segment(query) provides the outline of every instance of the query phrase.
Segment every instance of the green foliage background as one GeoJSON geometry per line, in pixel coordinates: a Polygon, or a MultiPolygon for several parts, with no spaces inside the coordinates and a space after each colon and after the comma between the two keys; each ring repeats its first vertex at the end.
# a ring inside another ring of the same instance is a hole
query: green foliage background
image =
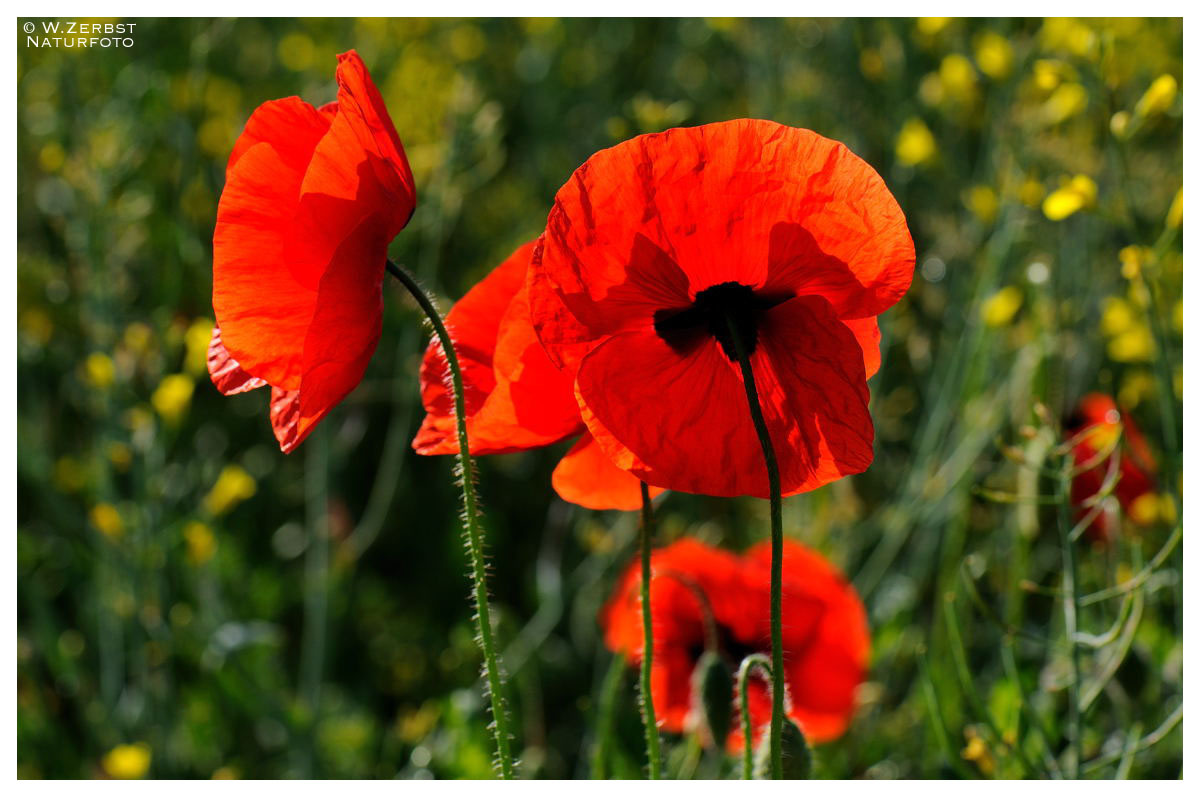
{"type": "MultiPolygon", "coordinates": [[[[260,394],[221,398],[205,378],[202,353],[211,320],[211,233],[227,155],[245,119],[261,101],[297,93],[316,105],[334,99],[334,54],[356,47],[372,70],[407,148],[418,183],[419,209],[391,251],[448,304],[541,227],[555,191],[592,152],[639,133],[751,115],[809,128],[844,142],[879,170],[907,212],[919,267],[909,296],[883,317],[883,369],[871,382],[878,455],[870,471],[785,502],[786,532],[829,555],[853,580],[871,612],[873,663],[851,731],[814,754],[817,777],[1041,777],[1069,771],[1070,642],[1064,636],[1055,466],[1058,424],[1090,389],[1117,394],[1158,452],[1163,500],[1146,525],[1126,528],[1108,548],[1077,543],[1082,592],[1100,595],[1082,608],[1081,687],[1094,693],[1080,740],[1085,776],[1177,777],[1181,772],[1182,592],[1179,538],[1182,234],[1169,212],[1182,184],[1182,23],[1177,20],[143,20],[131,49],[18,49],[18,764],[21,777],[488,777],[490,755],[449,459],[416,457],[407,446],[420,419],[415,370],[427,338],[413,304],[389,284],[384,335],[364,383],[294,456],[277,452],[260,394]]],[[[613,664],[598,635],[596,612],[634,549],[635,516],[584,511],[556,500],[548,480],[560,449],[484,458],[479,476],[523,775],[530,777],[640,776],[642,757],[633,672],[613,664]]],[[[659,509],[663,542],[685,534],[738,549],[766,536],[766,502],[668,494],[659,509]]],[[[731,765],[683,740],[668,740],[673,776],[731,775],[731,765]]]]}

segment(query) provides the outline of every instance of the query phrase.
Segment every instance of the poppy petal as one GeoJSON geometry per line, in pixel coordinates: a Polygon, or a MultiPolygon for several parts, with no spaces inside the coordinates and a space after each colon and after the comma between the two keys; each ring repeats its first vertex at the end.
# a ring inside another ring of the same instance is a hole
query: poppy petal
{"type": "Polygon", "coordinates": [[[299,279],[311,283],[321,278],[325,264],[346,236],[369,217],[374,217],[386,246],[408,222],[416,205],[413,178],[402,146],[375,85],[357,53],[350,51],[339,56],[337,111],[327,131],[316,146],[304,175],[295,221],[296,234],[290,237],[285,255],[299,279]]]}
{"type": "MultiPolygon", "coordinates": [[[[790,540],[785,540],[783,561],[784,583],[785,648],[791,653],[785,665],[790,704],[788,714],[799,723],[811,741],[819,743],[841,736],[848,725],[855,707],[858,687],[865,679],[870,643],[866,612],[859,597],[845,577],[820,555],[790,540]],[[808,625],[799,620],[815,606],[819,610],[808,625]]],[[[746,561],[758,564],[758,581],[769,584],[771,555],[770,543],[760,543],[746,552],[746,561]]],[[[769,636],[769,627],[764,624],[761,633],[769,636]]]]}
{"type": "MultiPolygon", "coordinates": [[[[904,216],[877,172],[841,144],[809,131],[766,121],[745,119],[640,136],[592,156],[559,191],[547,223],[542,267],[568,308],[595,336],[631,330],[636,318],[645,321],[645,309],[630,297],[654,299],[662,309],[685,304],[699,292],[718,283],[735,282],[772,293],[827,295],[840,318],[874,316],[896,302],[910,283],[915,259],[904,216]],[[664,288],[673,298],[658,295],[664,288]]],[[[538,324],[543,340],[554,337],[552,318],[538,324]]]]}
{"type": "Polygon", "coordinates": [[[284,241],[290,232],[303,173],[282,157],[272,144],[263,142],[248,148],[231,169],[218,206],[213,258],[213,305],[224,345],[245,371],[271,384],[288,389],[298,389],[301,373],[302,347],[317,299],[316,287],[300,283],[283,257],[284,241]]]}
{"type": "MultiPolygon", "coordinates": [[[[762,452],[749,413],[740,372],[711,338],[681,353],[650,330],[617,334],[595,348],[581,363],[577,377],[577,393],[584,420],[602,448],[614,462],[650,484],[676,490],[718,496],[751,495],[766,498],[769,494],[762,452]],[[654,391],[655,401],[629,402],[627,396],[654,391]],[[697,468],[696,451],[706,452],[710,466],[697,468]]],[[[862,351],[848,327],[838,322],[829,304],[818,297],[800,296],[766,311],[752,365],[764,414],[775,446],[785,494],[807,491],[847,474],[864,471],[873,458],[873,439],[862,351]]]]}
{"type": "Polygon", "coordinates": [[[534,320],[537,335],[552,363],[557,367],[573,372],[590,349],[595,335],[567,308],[550,279],[548,273],[541,265],[544,242],[544,236],[536,242],[526,280],[531,316],[534,320]]]}
{"type": "Polygon", "coordinates": [[[322,136],[328,131],[333,114],[326,111],[329,105],[318,110],[298,97],[292,97],[265,102],[252,113],[235,144],[226,167],[227,179],[236,162],[252,147],[260,143],[267,143],[291,169],[302,172],[311,160],[314,149],[322,136]]]}
{"type": "Polygon", "coordinates": [[[854,335],[862,351],[866,378],[869,379],[877,373],[881,365],[880,342],[882,337],[876,316],[857,319],[842,319],[842,323],[846,325],[854,335]]]}
{"type": "MultiPolygon", "coordinates": [[[[583,436],[565,455],[552,474],[552,485],[560,497],[567,501],[590,509],[601,510],[611,509],[631,511],[641,508],[640,480],[627,471],[617,468],[598,445],[590,434],[585,432],[583,436]]],[[[660,487],[651,487],[648,492],[652,498],[664,491],[660,487]]]]}
{"type": "Polygon", "coordinates": [[[289,391],[273,387],[271,393],[269,412],[272,429],[283,453],[291,453],[311,431],[312,425],[302,435],[299,428],[300,420],[300,390],[289,391]]]}
{"type": "MultiPolygon", "coordinates": [[[[533,247],[532,242],[520,248],[457,303],[447,317],[463,369],[470,444],[475,454],[501,453],[552,444],[583,430],[572,391],[570,376],[555,368],[537,339],[530,320],[525,273],[533,247]]],[[[428,414],[413,444],[419,454],[451,454],[458,451],[447,365],[439,345],[429,346],[422,364],[422,400],[428,414]]]]}
{"type": "Polygon", "coordinates": [[[251,376],[243,370],[238,362],[230,356],[222,341],[219,327],[214,326],[207,354],[207,365],[211,380],[223,395],[233,395],[266,386],[266,381],[251,376]]]}

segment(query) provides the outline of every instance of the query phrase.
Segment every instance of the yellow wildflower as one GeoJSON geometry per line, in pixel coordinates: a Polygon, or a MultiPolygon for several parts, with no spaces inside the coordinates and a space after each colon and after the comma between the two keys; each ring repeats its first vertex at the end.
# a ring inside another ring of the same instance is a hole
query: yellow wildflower
{"type": "Polygon", "coordinates": [[[1148,327],[1144,324],[1138,324],[1112,338],[1108,344],[1108,353],[1110,358],[1118,362],[1144,362],[1152,359],[1154,352],[1154,344],[1153,337],[1148,327]]]}
{"type": "Polygon", "coordinates": [[[898,160],[905,165],[914,166],[930,161],[937,154],[937,147],[936,142],[930,130],[921,119],[914,117],[907,120],[902,127],[897,137],[895,147],[898,160]]]}
{"type": "Polygon", "coordinates": [[[211,779],[216,780],[234,780],[239,779],[239,774],[237,770],[228,766],[221,766],[212,773],[211,779]]]}
{"type": "Polygon", "coordinates": [[[165,377],[160,383],[151,396],[151,403],[160,416],[169,424],[176,424],[183,418],[189,407],[194,388],[194,380],[186,374],[172,374],[165,377]]]}
{"type": "Polygon", "coordinates": [[[1009,41],[1002,35],[989,31],[978,36],[975,40],[975,59],[980,71],[992,79],[1000,80],[1010,75],[1013,59],[1013,52],[1009,41]]]}
{"type": "Polygon", "coordinates": [[[123,535],[124,525],[120,513],[113,505],[106,503],[99,503],[92,508],[89,514],[90,521],[95,528],[111,539],[116,539],[123,535]]]}
{"type": "Polygon", "coordinates": [[[921,17],[916,20],[917,29],[920,33],[926,36],[935,36],[947,27],[953,18],[945,17],[921,17]]]}
{"type": "Polygon", "coordinates": [[[929,73],[922,78],[918,86],[917,94],[922,103],[927,106],[934,107],[942,104],[946,97],[946,93],[940,75],[936,73],[929,73]]]}
{"type": "Polygon", "coordinates": [[[1037,89],[1044,93],[1052,92],[1062,81],[1075,78],[1076,72],[1069,65],[1055,59],[1038,59],[1033,66],[1033,82],[1037,89]]]}
{"type": "Polygon", "coordinates": [[[1045,49],[1064,51],[1083,57],[1090,56],[1095,51],[1096,35],[1093,30],[1077,18],[1047,18],[1043,23],[1040,38],[1045,49]]]}
{"type": "Polygon", "coordinates": [[[991,223],[996,217],[999,207],[999,201],[996,193],[991,187],[984,185],[970,187],[966,193],[964,202],[968,209],[978,218],[985,223],[991,223]]]}
{"type": "Polygon", "coordinates": [[[211,319],[201,318],[193,321],[186,331],[184,340],[186,350],[184,366],[185,370],[192,375],[198,377],[207,372],[207,353],[215,322],[211,319]]]}
{"type": "Polygon", "coordinates": [[[110,777],[118,779],[141,779],[148,773],[152,756],[150,746],[144,743],[139,742],[134,744],[119,745],[107,753],[102,760],[102,766],[104,770],[110,777]]]}
{"type": "Polygon", "coordinates": [[[1094,204],[1098,191],[1096,184],[1091,178],[1083,175],[1077,175],[1068,181],[1064,185],[1047,196],[1043,203],[1043,213],[1049,220],[1056,221],[1065,219],[1083,208],[1094,204]]]}
{"type": "Polygon", "coordinates": [[[1074,82],[1066,82],[1057,87],[1042,106],[1042,112],[1047,124],[1057,124],[1084,111],[1088,104],[1088,96],[1086,90],[1081,84],[1074,82]]]}
{"type": "Polygon", "coordinates": [[[1147,397],[1153,394],[1155,382],[1150,373],[1142,369],[1131,369],[1124,377],[1117,395],[1118,405],[1131,409],[1136,407],[1147,397]]]}
{"type": "Polygon", "coordinates": [[[1110,120],[1110,129],[1114,136],[1119,139],[1125,138],[1128,131],[1129,131],[1130,115],[1127,111],[1119,111],[1114,113],[1110,120]]]}
{"type": "Polygon", "coordinates": [[[1174,103],[1178,88],[1177,80],[1171,74],[1163,74],[1154,80],[1135,106],[1134,112],[1135,116],[1148,117],[1163,113],[1170,109],[1174,103]]]}
{"type": "Polygon", "coordinates": [[[986,776],[992,775],[995,770],[995,761],[986,743],[976,729],[972,726],[968,726],[964,732],[968,742],[961,753],[962,758],[975,764],[981,773],[986,776]]]}
{"type": "Polygon", "coordinates": [[[86,358],[84,365],[84,373],[85,381],[94,388],[105,389],[111,386],[115,379],[115,367],[111,358],[106,354],[99,352],[94,352],[86,358]]]}
{"type": "Polygon", "coordinates": [[[1100,328],[1103,333],[1108,336],[1118,335],[1132,328],[1135,322],[1132,308],[1126,300],[1120,297],[1111,296],[1105,299],[1101,315],[1100,328]]]}
{"type": "Polygon", "coordinates": [[[1032,178],[1026,178],[1022,183],[1018,190],[1018,197],[1021,202],[1030,207],[1036,207],[1042,200],[1045,194],[1045,189],[1041,182],[1032,178]]]}
{"type": "Polygon", "coordinates": [[[939,67],[938,74],[944,90],[949,97],[960,102],[969,101],[974,95],[976,84],[976,74],[974,68],[969,60],[961,54],[953,53],[944,57],[939,67]]]}
{"type": "Polygon", "coordinates": [[[183,533],[188,550],[188,558],[195,565],[200,566],[212,559],[217,547],[217,541],[211,529],[204,523],[197,521],[191,521],[185,527],[183,533]]]}
{"type": "Polygon", "coordinates": [[[1159,516],[1165,523],[1170,524],[1175,523],[1177,516],[1176,505],[1171,495],[1164,493],[1159,496],[1159,505],[1158,510],[1159,516]]]}
{"type": "Polygon", "coordinates": [[[1118,257],[1121,263],[1121,272],[1123,277],[1130,280],[1137,279],[1144,265],[1148,263],[1152,254],[1151,250],[1145,247],[1130,245],[1119,250],[1118,257]]]}
{"type": "Polygon", "coordinates": [[[981,308],[981,315],[986,326],[997,327],[1008,325],[1022,305],[1023,296],[1020,290],[1014,286],[1006,286],[984,301],[981,308]]]}
{"type": "Polygon", "coordinates": [[[211,515],[218,516],[226,513],[244,500],[253,496],[256,491],[256,481],[245,469],[235,464],[225,466],[219,475],[217,481],[204,499],[204,507],[211,515]]]}
{"type": "Polygon", "coordinates": [[[128,349],[138,355],[144,355],[150,351],[153,343],[153,330],[146,324],[142,322],[133,322],[127,326],[123,334],[123,342],[128,349]]]}
{"type": "Polygon", "coordinates": [[[1156,521],[1159,515],[1159,496],[1153,493],[1147,492],[1137,497],[1129,506],[1128,513],[1131,520],[1138,525],[1145,526],[1152,524],[1156,521]]]}
{"type": "Polygon", "coordinates": [[[1166,219],[1166,225],[1170,228],[1178,228],[1182,225],[1183,214],[1182,185],[1177,192],[1168,211],[1166,219]]]}

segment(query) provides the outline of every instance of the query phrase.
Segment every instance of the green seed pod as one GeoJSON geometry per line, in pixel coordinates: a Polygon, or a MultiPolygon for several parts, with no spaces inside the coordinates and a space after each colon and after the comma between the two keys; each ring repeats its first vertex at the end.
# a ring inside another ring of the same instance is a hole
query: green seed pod
{"type": "Polygon", "coordinates": [[[709,650],[701,655],[693,672],[692,694],[697,702],[700,721],[698,730],[705,745],[719,749],[723,747],[731,725],[733,714],[733,678],[731,672],[722,658],[709,650]]]}
{"type": "MultiPolygon", "coordinates": [[[[810,779],[812,760],[811,752],[803,732],[791,719],[785,718],[782,729],[782,779],[810,779]]],[[[754,775],[756,779],[771,779],[769,727],[765,727],[755,753],[754,775]]]]}

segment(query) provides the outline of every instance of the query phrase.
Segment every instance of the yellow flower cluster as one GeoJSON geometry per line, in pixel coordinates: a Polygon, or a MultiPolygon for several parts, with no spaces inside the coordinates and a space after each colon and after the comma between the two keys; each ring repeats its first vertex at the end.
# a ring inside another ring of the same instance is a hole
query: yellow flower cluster
{"type": "Polygon", "coordinates": [[[256,492],[257,487],[255,479],[241,465],[229,464],[222,469],[216,482],[204,499],[203,504],[206,511],[213,516],[223,515],[245,500],[253,496],[256,492]]]}
{"type": "Polygon", "coordinates": [[[113,748],[102,758],[101,765],[103,769],[111,778],[120,779],[139,779],[145,777],[148,772],[152,758],[151,748],[147,744],[140,742],[132,744],[123,744],[113,748]]]}

